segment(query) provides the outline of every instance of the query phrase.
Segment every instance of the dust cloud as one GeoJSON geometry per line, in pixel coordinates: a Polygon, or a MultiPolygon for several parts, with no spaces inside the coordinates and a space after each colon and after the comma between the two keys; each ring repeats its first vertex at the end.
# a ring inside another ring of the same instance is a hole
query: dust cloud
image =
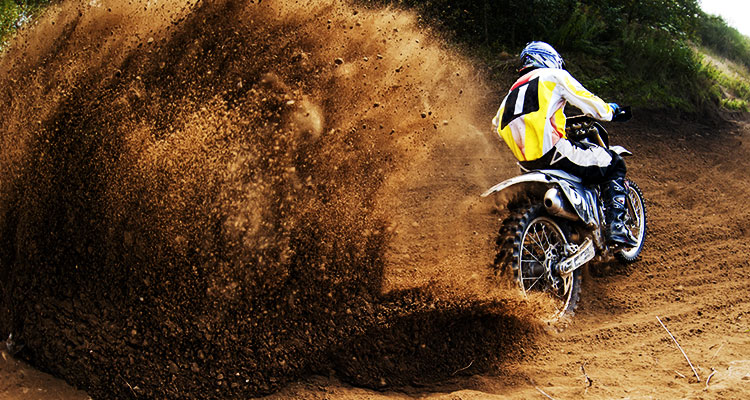
{"type": "MultiPolygon", "coordinates": [[[[373,387],[439,382],[472,361],[471,373],[494,369],[537,332],[516,300],[491,290],[491,237],[481,237],[465,216],[482,207],[475,196],[496,179],[481,163],[464,163],[462,158],[492,159],[497,148],[485,131],[491,93],[479,73],[432,34],[419,28],[414,15],[402,11],[360,9],[336,0],[132,2],[89,0],[62,2],[20,33],[0,59],[0,330],[26,344],[19,356],[98,397],[236,398],[273,392],[289,381],[313,374],[333,374],[351,383],[373,387]],[[453,163],[467,170],[455,174],[453,163]]],[[[493,216],[477,217],[493,229],[493,216]]]]}

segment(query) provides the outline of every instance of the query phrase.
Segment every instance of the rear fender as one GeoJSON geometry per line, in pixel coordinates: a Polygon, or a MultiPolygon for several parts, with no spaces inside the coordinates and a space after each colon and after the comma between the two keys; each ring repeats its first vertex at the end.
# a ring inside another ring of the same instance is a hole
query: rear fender
{"type": "Polygon", "coordinates": [[[623,147],[621,146],[611,146],[610,149],[616,153],[621,156],[632,156],[632,152],[631,152],[623,147]]]}
{"type": "Polygon", "coordinates": [[[520,188],[541,186],[548,187],[552,180],[545,174],[538,172],[529,172],[506,180],[492,187],[481,195],[483,197],[487,197],[494,193],[503,191],[512,187],[514,192],[515,191],[520,188]]]}
{"type": "MultiPolygon", "coordinates": [[[[501,203],[506,203],[515,198],[520,194],[527,194],[535,197],[542,198],[547,190],[553,187],[560,188],[566,199],[584,223],[588,225],[595,225],[598,221],[597,211],[595,207],[596,201],[595,195],[591,190],[587,190],[580,182],[572,182],[537,171],[533,171],[512,178],[502,182],[492,187],[482,194],[482,197],[487,197],[495,193],[499,193],[501,203]]],[[[555,171],[556,174],[565,174],[559,171],[555,171]]]]}
{"type": "Polygon", "coordinates": [[[530,172],[512,178],[502,182],[494,186],[482,194],[482,197],[487,197],[493,195],[497,205],[501,205],[506,207],[513,202],[527,198],[538,199],[542,199],[545,193],[552,185],[545,175],[537,172],[530,172]]]}

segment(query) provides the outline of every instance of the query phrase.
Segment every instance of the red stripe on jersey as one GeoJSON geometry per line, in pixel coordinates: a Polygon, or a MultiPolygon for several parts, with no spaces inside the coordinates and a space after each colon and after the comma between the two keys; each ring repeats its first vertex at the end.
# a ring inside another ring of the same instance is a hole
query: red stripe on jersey
{"type": "Polygon", "coordinates": [[[564,136],[564,131],[560,130],[556,124],[555,118],[556,116],[556,112],[549,120],[554,131],[557,135],[558,136],[558,140],[564,136]]]}
{"type": "Polygon", "coordinates": [[[522,77],[514,84],[510,90],[511,91],[515,90],[517,88],[522,85],[528,83],[531,79],[531,77],[533,70],[522,77]]]}

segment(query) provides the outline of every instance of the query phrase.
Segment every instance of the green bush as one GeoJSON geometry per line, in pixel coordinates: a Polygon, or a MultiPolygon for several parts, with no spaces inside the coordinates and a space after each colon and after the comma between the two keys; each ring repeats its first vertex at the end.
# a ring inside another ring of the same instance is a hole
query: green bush
{"type": "Polygon", "coordinates": [[[50,4],[51,0],[0,0],[0,50],[2,50],[13,33],[25,23],[31,19],[33,15],[44,7],[50,4]]]}

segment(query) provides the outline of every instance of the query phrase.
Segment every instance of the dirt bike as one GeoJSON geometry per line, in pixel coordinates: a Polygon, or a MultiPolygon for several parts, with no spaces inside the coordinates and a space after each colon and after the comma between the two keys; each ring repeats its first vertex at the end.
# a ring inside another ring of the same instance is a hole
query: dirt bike
{"type": "MultiPolygon", "coordinates": [[[[559,170],[526,170],[521,166],[522,174],[497,184],[481,195],[485,198],[496,193],[501,202],[505,201],[510,214],[502,223],[497,240],[498,250],[494,266],[498,274],[510,268],[514,280],[524,295],[539,294],[549,299],[549,313],[541,319],[552,322],[567,314],[572,315],[577,305],[581,290],[582,266],[593,260],[607,262],[616,259],[623,263],[631,263],[637,260],[643,248],[647,230],[647,217],[643,193],[633,180],[626,180],[626,225],[637,241],[637,245],[631,248],[613,247],[607,244],[606,234],[605,211],[598,185],[586,185],[577,177],[559,170]]],[[[622,146],[609,146],[609,135],[600,123],[587,116],[568,117],[566,131],[568,139],[596,144],[614,151],[622,156],[633,155],[622,146]]],[[[630,108],[624,107],[612,121],[626,121],[631,118],[630,108]]]]}

